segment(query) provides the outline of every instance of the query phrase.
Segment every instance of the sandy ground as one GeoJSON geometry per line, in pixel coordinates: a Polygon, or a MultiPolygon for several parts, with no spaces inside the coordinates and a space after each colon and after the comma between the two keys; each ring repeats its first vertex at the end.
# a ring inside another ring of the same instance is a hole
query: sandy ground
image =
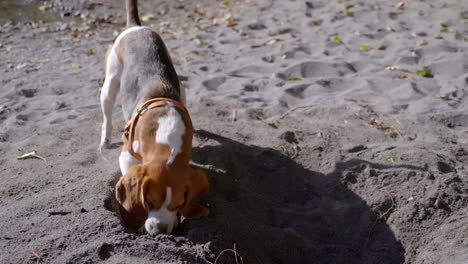
{"type": "MultiPolygon", "coordinates": [[[[105,151],[102,157],[97,152],[100,130],[99,88],[102,84],[104,52],[124,25],[121,1],[56,1],[50,2],[17,3],[24,12],[17,21],[7,21],[12,18],[0,14],[0,256],[0,263],[213,263],[240,263],[228,249],[235,249],[246,263],[468,263],[468,168],[467,92],[468,84],[468,6],[462,1],[346,1],[233,0],[229,1],[139,1],[144,23],[160,33],[169,48],[182,83],[188,90],[188,104],[196,131],[194,142],[194,161],[209,168],[210,193],[203,199],[212,212],[207,219],[183,222],[173,235],[160,235],[154,238],[123,228],[113,207],[112,185],[119,176],[117,148],[105,151]],[[16,160],[17,156],[34,150],[46,159],[16,160]]],[[[119,106],[115,112],[114,143],[119,143],[123,120],[119,106]]],[[[1,14],[7,14],[12,5],[0,0],[1,14]]]]}

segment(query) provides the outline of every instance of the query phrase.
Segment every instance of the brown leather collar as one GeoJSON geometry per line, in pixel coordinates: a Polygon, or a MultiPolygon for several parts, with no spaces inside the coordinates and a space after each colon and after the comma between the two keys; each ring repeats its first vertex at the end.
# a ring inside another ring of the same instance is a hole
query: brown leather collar
{"type": "Polygon", "coordinates": [[[147,110],[159,107],[165,106],[169,102],[173,104],[177,109],[181,111],[182,115],[185,115],[188,121],[190,126],[192,126],[191,120],[188,111],[185,106],[181,103],[172,99],[168,98],[158,97],[160,98],[155,98],[145,101],[138,109],[133,116],[128,122],[124,130],[124,136],[127,138],[128,150],[131,155],[137,159],[141,161],[143,160],[142,156],[138,153],[134,152],[133,147],[133,143],[135,130],[137,122],[140,116],[142,116],[147,110]]]}

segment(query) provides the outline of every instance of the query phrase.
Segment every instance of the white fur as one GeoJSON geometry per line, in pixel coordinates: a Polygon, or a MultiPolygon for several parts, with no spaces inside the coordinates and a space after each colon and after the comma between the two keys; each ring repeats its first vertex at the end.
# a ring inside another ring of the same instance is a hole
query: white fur
{"type": "Polygon", "coordinates": [[[185,126],[183,120],[181,116],[172,103],[168,103],[170,109],[165,116],[160,117],[157,121],[159,125],[156,135],[156,142],[160,144],[167,144],[171,150],[171,154],[167,161],[168,166],[174,161],[177,154],[181,152],[181,148],[183,143],[183,136],[185,132],[185,126]]]}
{"type": "MultiPolygon", "coordinates": [[[[122,175],[126,175],[127,172],[130,167],[137,164],[142,163],[132,155],[128,152],[130,151],[121,152],[121,153],[119,157],[119,163],[122,175]]],[[[134,152],[139,153],[139,142],[134,140],[132,144],[134,152]]]]}
{"type": "Polygon", "coordinates": [[[101,139],[99,149],[106,148],[110,146],[110,141],[112,129],[112,113],[115,102],[120,89],[120,80],[122,72],[123,66],[120,62],[118,58],[117,54],[115,50],[118,45],[123,37],[132,32],[143,29],[146,27],[135,26],[127,29],[120,34],[117,38],[112,47],[107,59],[106,64],[106,72],[105,81],[102,88],[100,98],[101,105],[101,109],[103,113],[103,121],[101,133],[101,139]]]}
{"type": "Polygon", "coordinates": [[[178,221],[177,220],[177,211],[171,211],[167,209],[170,204],[172,199],[172,191],[171,187],[166,187],[166,197],[164,202],[160,209],[157,210],[153,210],[149,212],[147,220],[145,222],[145,230],[151,235],[155,235],[164,231],[169,235],[177,225],[178,221]],[[167,226],[166,230],[159,230],[161,226],[167,226]]]}

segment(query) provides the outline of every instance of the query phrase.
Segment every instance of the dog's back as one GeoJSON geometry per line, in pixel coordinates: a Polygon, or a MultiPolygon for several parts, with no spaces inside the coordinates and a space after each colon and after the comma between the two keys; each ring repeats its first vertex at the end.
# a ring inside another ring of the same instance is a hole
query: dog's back
{"type": "Polygon", "coordinates": [[[146,27],[142,27],[138,13],[137,0],[126,0],[127,25],[127,29],[123,32],[117,48],[119,54],[123,65],[121,81],[122,107],[126,119],[128,119],[137,106],[146,100],[157,97],[166,97],[177,101],[181,101],[181,91],[178,78],[165,44],[157,33],[146,27]]]}
{"type": "Polygon", "coordinates": [[[110,135],[112,128],[111,118],[113,105],[114,105],[117,95],[120,91],[123,114],[126,121],[130,120],[133,112],[144,102],[150,99],[158,97],[168,98],[185,104],[185,91],[180,86],[177,74],[174,68],[170,57],[165,45],[160,36],[149,28],[141,26],[140,19],[138,13],[137,0],[126,0],[127,28],[118,36],[108,54],[106,61],[106,75],[104,84],[101,93],[101,105],[104,116],[101,139],[100,148],[109,145],[110,135]]]}
{"type": "Polygon", "coordinates": [[[126,120],[138,105],[149,99],[157,97],[166,97],[177,101],[181,101],[181,96],[179,81],[168,52],[164,44],[159,35],[148,28],[144,27],[139,27],[139,29],[128,34],[123,38],[119,44],[121,54],[124,59],[122,62],[123,66],[121,81],[122,105],[126,120]]]}

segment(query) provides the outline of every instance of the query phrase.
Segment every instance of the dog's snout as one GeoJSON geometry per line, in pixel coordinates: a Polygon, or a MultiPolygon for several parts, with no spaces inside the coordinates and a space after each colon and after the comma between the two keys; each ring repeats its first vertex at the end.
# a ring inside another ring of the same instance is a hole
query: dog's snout
{"type": "Polygon", "coordinates": [[[160,234],[170,234],[172,228],[170,228],[169,224],[157,221],[158,220],[152,219],[148,219],[145,224],[145,228],[148,234],[154,236],[160,234]]]}

